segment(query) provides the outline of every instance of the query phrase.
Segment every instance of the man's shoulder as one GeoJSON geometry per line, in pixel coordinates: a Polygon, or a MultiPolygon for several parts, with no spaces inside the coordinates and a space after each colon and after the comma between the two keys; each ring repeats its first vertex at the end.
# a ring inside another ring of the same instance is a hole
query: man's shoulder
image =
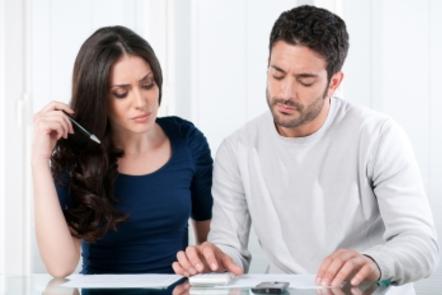
{"type": "Polygon", "coordinates": [[[273,120],[270,112],[266,111],[245,123],[244,125],[235,131],[229,136],[224,140],[231,143],[234,144],[247,145],[245,146],[251,145],[256,142],[259,138],[264,136],[268,133],[271,128],[273,120]]]}
{"type": "Polygon", "coordinates": [[[381,128],[386,124],[391,124],[392,120],[390,116],[362,105],[357,104],[338,98],[334,98],[336,104],[335,125],[339,128],[345,128],[358,129],[358,131],[368,131],[372,132],[381,128]]]}

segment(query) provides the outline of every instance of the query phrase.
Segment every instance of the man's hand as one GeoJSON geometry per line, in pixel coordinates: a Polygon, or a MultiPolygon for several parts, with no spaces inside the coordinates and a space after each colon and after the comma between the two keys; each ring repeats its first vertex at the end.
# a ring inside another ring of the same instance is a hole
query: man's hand
{"type": "Polygon", "coordinates": [[[380,279],[380,270],[374,261],[368,257],[354,250],[346,249],[339,249],[324,259],[319,269],[316,279],[316,283],[326,286],[339,287],[345,282],[351,283],[351,285],[356,286],[364,282],[374,282],[380,279]]]}
{"type": "Polygon", "coordinates": [[[195,274],[209,272],[223,272],[227,271],[239,275],[243,273],[243,269],[233,262],[232,258],[226,254],[214,245],[208,242],[205,242],[200,245],[187,247],[185,251],[179,251],[177,254],[177,260],[171,265],[176,274],[182,275],[187,277],[195,274]]]}

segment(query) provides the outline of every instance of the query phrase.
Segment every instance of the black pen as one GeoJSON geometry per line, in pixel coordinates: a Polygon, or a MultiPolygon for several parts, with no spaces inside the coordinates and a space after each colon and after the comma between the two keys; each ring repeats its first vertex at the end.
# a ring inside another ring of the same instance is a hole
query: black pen
{"type": "Polygon", "coordinates": [[[79,128],[81,132],[82,132],[86,135],[93,141],[99,144],[101,144],[101,141],[97,138],[98,137],[87,130],[76,121],[67,113],[64,111],[63,111],[67,116],[69,120],[79,128]]]}

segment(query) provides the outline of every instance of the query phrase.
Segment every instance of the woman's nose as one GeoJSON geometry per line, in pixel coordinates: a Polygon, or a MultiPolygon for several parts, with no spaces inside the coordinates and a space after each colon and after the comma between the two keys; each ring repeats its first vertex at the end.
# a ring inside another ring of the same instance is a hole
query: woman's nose
{"type": "Polygon", "coordinates": [[[143,95],[142,91],[140,89],[136,88],[135,88],[133,93],[134,97],[134,105],[138,108],[142,108],[146,105],[147,101],[147,100],[143,95]]]}

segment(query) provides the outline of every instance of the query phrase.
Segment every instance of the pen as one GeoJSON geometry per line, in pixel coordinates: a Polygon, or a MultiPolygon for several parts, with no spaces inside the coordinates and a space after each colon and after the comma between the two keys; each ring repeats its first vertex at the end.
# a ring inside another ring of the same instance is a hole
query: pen
{"type": "Polygon", "coordinates": [[[97,138],[98,137],[87,130],[82,126],[68,114],[67,113],[63,111],[67,116],[69,120],[79,128],[81,132],[82,132],[86,135],[93,141],[99,144],[101,144],[101,141],[97,138]]]}

